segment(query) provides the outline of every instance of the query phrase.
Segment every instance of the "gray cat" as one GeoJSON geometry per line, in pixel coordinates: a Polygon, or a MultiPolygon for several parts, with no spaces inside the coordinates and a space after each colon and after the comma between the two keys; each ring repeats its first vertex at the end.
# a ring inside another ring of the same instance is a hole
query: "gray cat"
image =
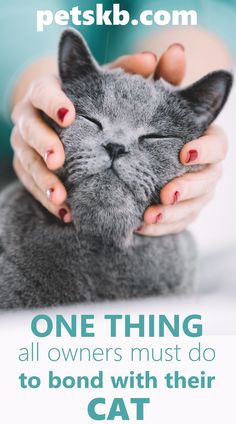
{"type": "Polygon", "coordinates": [[[66,162],[59,174],[66,186],[73,215],[73,224],[65,224],[51,215],[18,183],[3,191],[0,197],[0,308],[33,307],[79,302],[185,292],[191,288],[194,280],[195,248],[191,235],[187,232],[154,238],[138,236],[134,232],[142,221],[144,211],[150,204],[158,203],[161,188],[175,177],[196,169],[196,167],[184,167],[179,160],[179,151],[185,143],[202,135],[221,110],[228,96],[232,83],[232,75],[224,71],[213,72],[188,88],[179,91],[163,81],[147,80],[137,75],[129,75],[120,70],[110,71],[101,69],[95,61],[82,37],[76,31],[66,30],[62,35],[59,48],[59,71],[64,91],[74,104],[77,112],[75,121],[69,128],[63,129],[50,122],[61,138],[66,152],[66,162]]]}

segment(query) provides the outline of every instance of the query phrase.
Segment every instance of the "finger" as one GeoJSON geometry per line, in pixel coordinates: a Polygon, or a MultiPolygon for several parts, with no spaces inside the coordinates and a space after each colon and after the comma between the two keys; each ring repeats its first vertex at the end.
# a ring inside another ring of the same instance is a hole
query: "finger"
{"type": "Polygon", "coordinates": [[[24,108],[24,113],[18,118],[17,125],[22,138],[24,139],[26,143],[39,153],[46,163],[48,168],[52,170],[56,170],[62,166],[65,160],[64,148],[59,138],[53,129],[50,128],[43,120],[35,110],[29,102],[24,108]]]}
{"type": "Polygon", "coordinates": [[[144,217],[144,222],[147,224],[169,224],[180,221],[186,219],[190,216],[193,217],[197,217],[202,209],[213,197],[212,193],[197,198],[180,202],[174,205],[167,206],[161,205],[153,205],[148,208],[145,212],[144,217]]]}
{"type": "Polygon", "coordinates": [[[35,184],[43,193],[46,198],[52,203],[56,205],[60,205],[65,201],[67,196],[66,191],[63,185],[57,176],[48,170],[45,164],[39,155],[24,142],[19,133],[15,130],[12,135],[11,140],[12,144],[17,156],[25,172],[28,173],[33,180],[35,184]]]}
{"type": "Polygon", "coordinates": [[[74,121],[75,117],[75,108],[70,100],[62,90],[59,81],[56,77],[52,76],[48,76],[37,80],[31,86],[28,98],[34,107],[41,110],[61,126],[66,127],[70,125],[74,121]]]}
{"type": "Polygon", "coordinates": [[[176,222],[172,223],[160,224],[156,224],[148,225],[144,224],[136,233],[140,235],[153,237],[166,235],[169,234],[175,234],[179,233],[185,229],[191,223],[195,220],[195,214],[194,216],[190,216],[187,218],[183,220],[176,222]]]}
{"type": "Polygon", "coordinates": [[[184,77],[186,69],[186,58],[184,48],[182,44],[175,43],[171,45],[161,57],[158,64],[154,74],[154,79],[164,78],[167,81],[174,85],[179,85],[184,77]]]}
{"type": "Polygon", "coordinates": [[[155,54],[151,52],[144,52],[131,55],[123,56],[119,58],[115,61],[108,65],[108,69],[121,68],[128,73],[135,74],[139,74],[145,77],[150,76],[154,72],[157,62],[157,58],[155,54]]]}
{"type": "Polygon", "coordinates": [[[203,170],[196,172],[188,173],[181,177],[176,178],[165,186],[161,191],[161,202],[165,205],[171,205],[176,203],[180,201],[191,199],[205,195],[213,191],[222,173],[222,169],[221,164],[216,164],[212,165],[207,165],[203,170]]]}
{"type": "Polygon", "coordinates": [[[31,177],[24,169],[17,157],[14,158],[13,166],[16,174],[21,181],[24,186],[27,190],[27,191],[31,193],[35,199],[39,201],[47,210],[58,218],[62,220],[66,223],[72,222],[71,214],[66,204],[64,204],[59,208],[52,204],[38,187],[35,182],[31,177]]]}
{"type": "Polygon", "coordinates": [[[228,144],[226,135],[223,130],[219,127],[215,125],[209,128],[205,135],[184,145],[180,153],[180,158],[181,162],[185,165],[200,164],[209,164],[216,163],[225,159],[227,152],[228,148],[228,144]]]}

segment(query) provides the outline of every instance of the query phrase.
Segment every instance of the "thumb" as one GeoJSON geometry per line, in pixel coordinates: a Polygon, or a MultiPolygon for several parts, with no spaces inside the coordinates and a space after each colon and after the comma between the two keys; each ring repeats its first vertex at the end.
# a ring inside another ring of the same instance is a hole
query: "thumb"
{"type": "Polygon", "coordinates": [[[174,85],[179,85],[183,79],[185,75],[186,67],[186,59],[184,45],[177,43],[171,45],[164,53],[161,57],[154,74],[154,79],[164,78],[167,81],[174,85]]]}
{"type": "Polygon", "coordinates": [[[145,52],[129,55],[123,56],[119,58],[113,62],[107,65],[108,69],[114,69],[120,67],[125,71],[129,73],[135,74],[139,74],[145,77],[149,77],[155,70],[157,63],[157,58],[155,54],[151,52],[145,51],[145,52]]]}

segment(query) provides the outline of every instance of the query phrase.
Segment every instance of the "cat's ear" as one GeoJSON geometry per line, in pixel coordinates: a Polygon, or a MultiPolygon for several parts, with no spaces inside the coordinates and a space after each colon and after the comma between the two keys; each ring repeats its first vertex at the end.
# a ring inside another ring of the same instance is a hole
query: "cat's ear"
{"type": "Polygon", "coordinates": [[[191,109],[194,113],[199,126],[206,129],[214,120],[218,115],[223,107],[229,95],[233,80],[232,73],[221,70],[210,73],[192,85],[184,89],[179,91],[179,93],[188,103],[191,109]]]}
{"type": "Polygon", "coordinates": [[[85,41],[81,35],[76,31],[72,29],[67,29],[62,33],[59,45],[59,74],[62,82],[69,82],[74,79],[77,79],[81,76],[85,76],[89,74],[99,72],[99,66],[96,62],[91,53],[85,41]]]}

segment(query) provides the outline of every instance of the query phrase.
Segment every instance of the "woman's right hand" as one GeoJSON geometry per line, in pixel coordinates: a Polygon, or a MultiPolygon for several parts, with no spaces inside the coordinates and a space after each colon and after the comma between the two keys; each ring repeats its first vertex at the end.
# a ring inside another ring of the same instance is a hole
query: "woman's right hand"
{"type": "Polygon", "coordinates": [[[52,213],[65,222],[70,222],[72,218],[70,210],[66,202],[67,195],[64,186],[54,172],[62,166],[65,159],[64,148],[57,134],[42,119],[38,111],[39,109],[45,113],[62,127],[67,127],[75,120],[75,111],[74,106],[61,89],[59,81],[56,76],[52,75],[35,80],[30,86],[23,99],[18,102],[15,106],[12,113],[12,118],[14,125],[11,136],[11,142],[14,152],[14,159],[13,163],[15,171],[17,175],[27,190],[47,209],[52,213]]]}
{"type": "MultiPolygon", "coordinates": [[[[14,157],[13,166],[18,177],[29,192],[48,210],[66,223],[70,222],[72,218],[70,209],[66,202],[67,194],[65,189],[59,178],[55,175],[55,171],[63,165],[65,158],[64,148],[57,134],[44,122],[39,113],[40,109],[62,127],[66,127],[73,123],[75,116],[75,110],[73,105],[62,90],[60,84],[59,80],[56,76],[50,75],[36,79],[32,82],[23,98],[15,104],[12,114],[12,119],[14,126],[11,136],[11,144],[14,151],[14,157]]],[[[118,58],[114,63],[108,66],[112,68],[121,67],[128,72],[135,73],[139,73],[146,77],[153,73],[157,64],[157,60],[154,54],[150,52],[146,52],[118,58]]]]}

